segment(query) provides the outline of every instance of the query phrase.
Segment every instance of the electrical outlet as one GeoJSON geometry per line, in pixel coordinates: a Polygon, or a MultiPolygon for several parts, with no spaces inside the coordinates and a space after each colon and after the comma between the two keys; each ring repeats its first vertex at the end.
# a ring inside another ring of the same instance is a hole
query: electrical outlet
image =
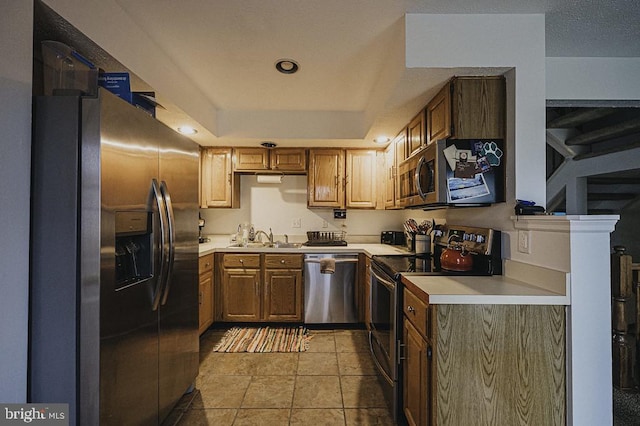
{"type": "Polygon", "coordinates": [[[531,238],[530,231],[526,231],[520,230],[518,232],[518,251],[522,253],[530,254],[531,252],[531,238]]]}
{"type": "Polygon", "coordinates": [[[292,228],[301,228],[301,218],[294,218],[292,222],[292,228]]]}
{"type": "Polygon", "coordinates": [[[328,222],[325,220],[323,220],[322,224],[322,228],[328,228],[328,222]]]}

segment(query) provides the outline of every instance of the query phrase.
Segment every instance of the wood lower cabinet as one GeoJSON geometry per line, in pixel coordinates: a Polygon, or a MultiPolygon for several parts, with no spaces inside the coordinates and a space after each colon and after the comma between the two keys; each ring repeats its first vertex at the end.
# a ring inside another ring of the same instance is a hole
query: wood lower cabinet
{"type": "Polygon", "coordinates": [[[212,254],[199,257],[199,333],[201,334],[205,332],[214,321],[214,304],[213,291],[214,287],[213,270],[214,258],[212,254]]]}
{"type": "Polygon", "coordinates": [[[232,148],[205,148],[201,150],[200,183],[200,204],[202,208],[235,208],[239,207],[240,193],[239,179],[236,179],[232,169],[232,148]]]}
{"type": "Polygon", "coordinates": [[[427,305],[428,296],[420,290],[409,285],[403,289],[403,340],[404,348],[402,364],[403,390],[403,413],[409,425],[566,425],[565,357],[566,351],[565,306],[468,304],[462,305],[427,305]]]}
{"type": "Polygon", "coordinates": [[[301,254],[225,254],[222,258],[221,290],[222,296],[222,320],[229,322],[301,322],[303,318],[303,275],[302,271],[303,259],[301,254]]]}

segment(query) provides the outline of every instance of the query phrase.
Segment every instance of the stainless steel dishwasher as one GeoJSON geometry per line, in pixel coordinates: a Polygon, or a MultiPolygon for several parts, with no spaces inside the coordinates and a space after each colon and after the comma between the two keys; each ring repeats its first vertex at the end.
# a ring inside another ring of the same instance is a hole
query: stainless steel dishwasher
{"type": "Polygon", "coordinates": [[[354,323],[358,321],[355,286],[357,276],[358,254],[305,254],[305,266],[305,323],[311,324],[344,323],[354,323]]]}

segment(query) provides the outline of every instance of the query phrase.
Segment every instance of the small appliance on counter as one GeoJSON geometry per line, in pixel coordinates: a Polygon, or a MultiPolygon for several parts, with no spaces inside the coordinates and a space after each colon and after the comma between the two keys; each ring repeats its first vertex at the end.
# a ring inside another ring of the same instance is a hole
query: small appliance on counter
{"type": "Polygon", "coordinates": [[[205,225],[205,221],[199,214],[199,243],[205,243],[210,241],[210,239],[202,236],[202,231],[205,225]]]}
{"type": "Polygon", "coordinates": [[[400,231],[381,231],[381,244],[386,244],[391,245],[402,246],[406,245],[406,237],[404,232],[400,231]]]}

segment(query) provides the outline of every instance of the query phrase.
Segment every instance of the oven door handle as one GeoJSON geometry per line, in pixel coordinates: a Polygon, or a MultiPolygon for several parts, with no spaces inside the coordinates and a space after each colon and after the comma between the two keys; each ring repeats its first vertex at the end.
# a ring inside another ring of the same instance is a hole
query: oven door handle
{"type": "Polygon", "coordinates": [[[373,268],[370,268],[371,274],[379,281],[388,289],[392,291],[394,291],[396,286],[396,283],[387,279],[383,277],[382,277],[373,270],[373,268]]]}

